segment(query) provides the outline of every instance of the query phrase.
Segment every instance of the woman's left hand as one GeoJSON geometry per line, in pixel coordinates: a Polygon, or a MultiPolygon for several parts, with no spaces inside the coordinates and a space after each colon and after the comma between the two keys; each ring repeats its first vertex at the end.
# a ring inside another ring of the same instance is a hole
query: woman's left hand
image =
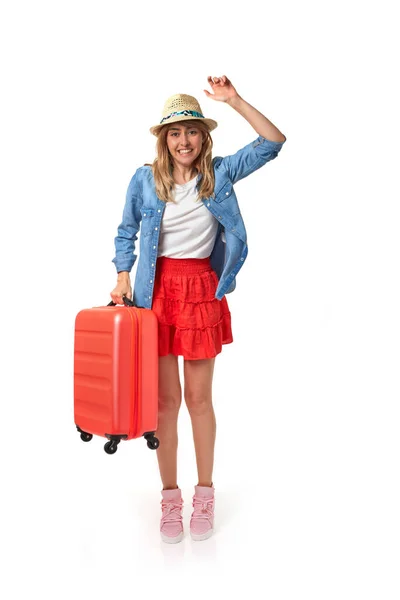
{"type": "Polygon", "coordinates": [[[221,77],[213,77],[209,76],[207,79],[210,86],[211,86],[213,93],[211,93],[204,89],[205,94],[210,98],[217,101],[227,102],[233,98],[239,96],[236,90],[228,78],[225,75],[221,77]]]}

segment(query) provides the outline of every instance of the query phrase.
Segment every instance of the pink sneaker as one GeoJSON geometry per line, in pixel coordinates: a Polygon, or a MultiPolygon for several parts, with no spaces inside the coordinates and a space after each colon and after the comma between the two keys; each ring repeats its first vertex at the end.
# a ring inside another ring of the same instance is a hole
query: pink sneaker
{"type": "Polygon", "coordinates": [[[214,515],[214,507],[215,503],[214,494],[214,486],[212,485],[211,487],[195,486],[195,494],[193,497],[193,504],[194,510],[191,517],[190,524],[190,528],[191,538],[196,541],[204,540],[210,537],[213,533],[214,515]]]}
{"type": "Polygon", "coordinates": [[[182,510],[183,504],[180,488],[169,490],[162,490],[162,498],[161,502],[162,506],[162,515],[160,525],[160,531],[162,540],[167,543],[177,543],[181,541],[183,537],[182,510]]]}

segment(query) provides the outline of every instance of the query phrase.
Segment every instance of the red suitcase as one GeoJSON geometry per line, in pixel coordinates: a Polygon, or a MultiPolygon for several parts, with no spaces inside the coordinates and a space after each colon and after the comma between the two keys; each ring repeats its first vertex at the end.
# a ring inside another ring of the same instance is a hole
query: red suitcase
{"type": "Polygon", "coordinates": [[[85,309],[78,313],[75,320],[74,359],[74,421],[83,441],[91,441],[93,434],[105,437],[109,440],[103,449],[109,454],[115,453],[121,440],[144,437],[149,448],[157,449],[160,441],[154,436],[158,423],[158,323],[156,315],[149,309],[137,308],[128,299],[124,297],[125,306],[118,306],[111,302],[108,306],[85,309]]]}

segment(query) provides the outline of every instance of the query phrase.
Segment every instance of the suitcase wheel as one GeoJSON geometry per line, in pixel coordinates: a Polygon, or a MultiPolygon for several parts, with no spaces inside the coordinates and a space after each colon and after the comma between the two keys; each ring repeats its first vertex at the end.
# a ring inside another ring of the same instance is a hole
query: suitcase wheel
{"type": "Polygon", "coordinates": [[[114,454],[117,450],[119,440],[110,440],[112,441],[108,441],[104,446],[104,449],[107,454],[114,454]]]}
{"type": "Polygon", "coordinates": [[[157,449],[159,446],[159,441],[158,439],[154,437],[153,439],[147,440],[147,444],[148,448],[153,449],[157,449]]]}
{"type": "Polygon", "coordinates": [[[93,437],[93,435],[89,433],[84,431],[78,426],[76,426],[76,427],[78,431],[81,435],[80,436],[82,441],[87,442],[91,441],[91,440],[93,437]]]}
{"type": "Polygon", "coordinates": [[[154,433],[146,433],[145,435],[144,433],[145,440],[146,438],[148,448],[153,449],[153,450],[158,448],[159,446],[159,440],[154,435],[154,433]]]}

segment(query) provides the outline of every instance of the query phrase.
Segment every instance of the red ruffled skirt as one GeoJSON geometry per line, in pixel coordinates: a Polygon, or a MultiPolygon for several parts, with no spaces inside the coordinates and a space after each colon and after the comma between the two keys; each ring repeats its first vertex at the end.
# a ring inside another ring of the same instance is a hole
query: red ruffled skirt
{"type": "Polygon", "coordinates": [[[169,354],[181,355],[186,359],[201,359],[212,358],[221,352],[223,344],[233,343],[231,327],[231,316],[225,295],[221,301],[214,297],[218,284],[218,278],[211,266],[210,258],[198,259],[189,258],[181,259],[158,257],[157,262],[152,308],[157,316],[159,324],[159,356],[165,356],[169,354]]]}

